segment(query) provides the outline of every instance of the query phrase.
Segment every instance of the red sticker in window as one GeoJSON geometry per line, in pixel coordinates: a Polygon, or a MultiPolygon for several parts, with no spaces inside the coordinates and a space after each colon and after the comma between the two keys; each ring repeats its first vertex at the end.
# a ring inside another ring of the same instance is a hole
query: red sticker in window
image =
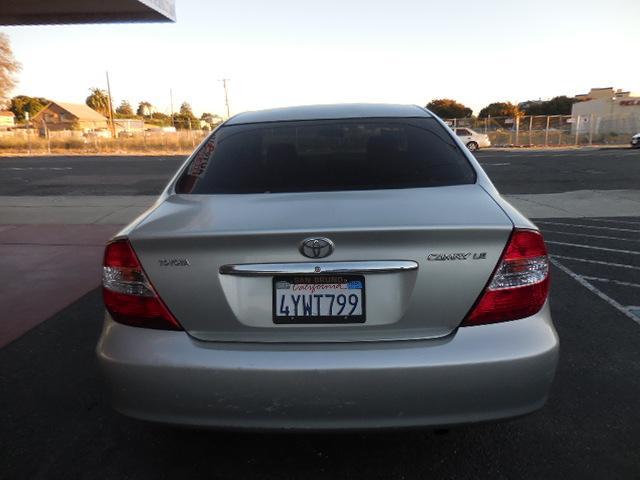
{"type": "Polygon", "coordinates": [[[212,155],[215,148],[215,137],[213,136],[209,138],[196,155],[194,159],[189,166],[187,173],[192,176],[201,176],[204,172],[212,155]]]}

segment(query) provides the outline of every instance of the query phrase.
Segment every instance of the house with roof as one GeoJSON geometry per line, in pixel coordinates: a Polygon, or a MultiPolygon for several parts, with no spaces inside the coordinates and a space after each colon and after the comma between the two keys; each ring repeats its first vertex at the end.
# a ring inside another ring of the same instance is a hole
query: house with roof
{"type": "Polygon", "coordinates": [[[85,104],[79,104],[59,102],[52,102],[32,117],[32,124],[36,127],[44,130],[45,128],[51,131],[68,130],[94,131],[109,128],[109,124],[108,119],[85,104]]]}
{"type": "Polygon", "coordinates": [[[0,130],[6,130],[15,127],[15,116],[13,112],[9,111],[0,111],[0,130]]]}

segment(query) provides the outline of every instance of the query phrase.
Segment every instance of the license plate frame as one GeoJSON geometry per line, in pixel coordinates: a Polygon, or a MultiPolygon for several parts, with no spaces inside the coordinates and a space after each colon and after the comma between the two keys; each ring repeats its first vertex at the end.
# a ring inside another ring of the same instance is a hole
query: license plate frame
{"type": "Polygon", "coordinates": [[[274,324],[283,325],[306,325],[329,324],[362,324],[366,322],[366,287],[364,275],[352,274],[306,274],[302,275],[278,275],[273,277],[272,284],[272,318],[274,324]],[[278,315],[278,282],[286,282],[292,285],[306,284],[315,285],[323,285],[335,283],[341,283],[360,282],[361,288],[355,288],[352,290],[360,290],[360,305],[361,313],[352,315],[278,315]]]}

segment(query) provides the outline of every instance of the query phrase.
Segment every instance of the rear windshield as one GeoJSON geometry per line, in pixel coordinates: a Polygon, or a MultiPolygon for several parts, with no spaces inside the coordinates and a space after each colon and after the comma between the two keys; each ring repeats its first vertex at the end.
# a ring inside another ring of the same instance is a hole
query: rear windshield
{"type": "Polygon", "coordinates": [[[177,182],[176,193],[213,194],[326,191],[338,190],[393,189],[456,185],[474,183],[476,178],[474,170],[461,150],[442,126],[433,118],[410,118],[406,119],[370,119],[265,123],[224,126],[215,131],[202,145],[177,182]]]}

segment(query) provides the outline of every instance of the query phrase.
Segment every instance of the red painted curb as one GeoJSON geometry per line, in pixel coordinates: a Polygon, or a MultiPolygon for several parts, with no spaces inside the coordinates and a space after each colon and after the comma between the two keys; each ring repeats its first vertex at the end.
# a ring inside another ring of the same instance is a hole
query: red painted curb
{"type": "Polygon", "coordinates": [[[2,225],[0,229],[0,309],[0,347],[6,345],[42,322],[100,284],[102,255],[105,242],[120,229],[121,225],[22,225],[14,226],[2,225]]]}

